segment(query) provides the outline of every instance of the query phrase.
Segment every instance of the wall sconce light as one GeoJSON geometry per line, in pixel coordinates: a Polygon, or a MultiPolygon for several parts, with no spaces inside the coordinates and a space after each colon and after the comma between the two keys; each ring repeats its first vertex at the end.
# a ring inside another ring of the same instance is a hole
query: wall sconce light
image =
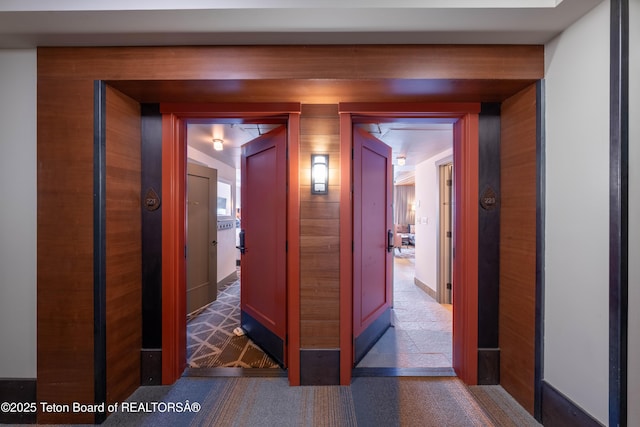
{"type": "Polygon", "coordinates": [[[218,151],[222,151],[223,149],[223,140],[218,138],[216,138],[212,140],[213,144],[214,150],[218,151]]]}
{"type": "Polygon", "coordinates": [[[404,157],[397,157],[397,163],[400,167],[401,166],[405,165],[406,161],[406,158],[404,157]]]}
{"type": "Polygon", "coordinates": [[[328,188],[329,166],[328,167],[329,158],[329,154],[311,154],[311,194],[328,194],[328,188]]]}

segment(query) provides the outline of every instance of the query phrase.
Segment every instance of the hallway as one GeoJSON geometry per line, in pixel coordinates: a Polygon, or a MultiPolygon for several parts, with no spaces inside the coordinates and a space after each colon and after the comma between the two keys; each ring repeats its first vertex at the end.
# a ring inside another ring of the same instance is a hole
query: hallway
{"type": "Polygon", "coordinates": [[[393,324],[360,362],[356,368],[450,368],[453,376],[452,363],[452,306],[448,304],[440,304],[414,284],[415,259],[411,254],[414,248],[410,247],[395,252],[394,261],[394,277],[392,323],[393,324]]]}
{"type": "Polygon", "coordinates": [[[234,329],[240,327],[240,272],[238,268],[238,279],[229,283],[219,284],[218,299],[189,315],[187,321],[187,363],[189,368],[212,368],[221,367],[244,368],[278,368],[278,364],[252,342],[246,335],[238,336],[234,333],[234,329]]]}

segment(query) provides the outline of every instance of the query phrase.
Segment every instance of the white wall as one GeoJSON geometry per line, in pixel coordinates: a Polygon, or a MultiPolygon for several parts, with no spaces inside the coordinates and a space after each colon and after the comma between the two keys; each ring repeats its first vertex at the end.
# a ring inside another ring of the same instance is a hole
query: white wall
{"type": "Polygon", "coordinates": [[[415,196],[416,204],[415,219],[416,233],[415,262],[415,278],[437,292],[437,267],[439,202],[438,169],[436,163],[443,159],[452,156],[452,149],[448,149],[416,165],[415,196]]]}
{"type": "MultiPolygon", "coordinates": [[[[220,281],[236,271],[236,260],[237,256],[236,243],[236,228],[224,230],[218,230],[217,235],[217,239],[218,243],[217,248],[217,281],[220,281]]],[[[236,169],[189,146],[187,148],[187,156],[189,160],[212,168],[218,170],[218,179],[228,183],[232,185],[232,194],[236,194],[235,185],[236,187],[236,169]]]]}
{"type": "Polygon", "coordinates": [[[628,360],[629,364],[628,381],[628,426],[640,426],[640,399],[640,265],[638,261],[640,257],[640,124],[638,120],[640,116],[640,0],[629,0],[630,12],[630,35],[629,102],[629,137],[630,153],[629,178],[630,184],[629,199],[629,343],[628,360]]]}
{"type": "Polygon", "coordinates": [[[546,88],[546,254],[544,369],[544,379],[588,413],[604,424],[608,423],[608,372],[609,325],[608,321],[609,179],[609,1],[605,1],[545,46],[546,88]]]}
{"type": "Polygon", "coordinates": [[[2,346],[0,353],[0,378],[36,378],[36,372],[36,176],[36,50],[0,50],[0,183],[0,274],[0,342],[2,346]]]}

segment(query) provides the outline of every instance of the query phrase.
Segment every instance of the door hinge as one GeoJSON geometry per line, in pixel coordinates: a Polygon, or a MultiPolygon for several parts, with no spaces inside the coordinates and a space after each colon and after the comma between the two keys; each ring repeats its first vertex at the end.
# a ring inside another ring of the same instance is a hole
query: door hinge
{"type": "Polygon", "coordinates": [[[355,244],[353,240],[352,241],[352,253],[355,252],[355,244]]]}
{"type": "Polygon", "coordinates": [[[450,283],[446,283],[446,288],[447,290],[451,290],[452,288],[452,284],[450,283]]]}
{"type": "Polygon", "coordinates": [[[351,153],[351,155],[352,161],[355,157],[354,152],[355,152],[354,148],[352,148],[351,153]]]}
{"type": "Polygon", "coordinates": [[[446,186],[452,186],[452,181],[451,179],[447,179],[446,182],[446,186]]]}
{"type": "Polygon", "coordinates": [[[186,260],[187,256],[187,247],[185,244],[184,249],[184,257],[186,260]]]}
{"type": "Polygon", "coordinates": [[[289,240],[285,241],[285,252],[288,252],[288,241],[289,240]]]}
{"type": "Polygon", "coordinates": [[[453,237],[452,236],[452,232],[451,231],[447,231],[446,233],[446,237],[449,238],[453,237]]]}

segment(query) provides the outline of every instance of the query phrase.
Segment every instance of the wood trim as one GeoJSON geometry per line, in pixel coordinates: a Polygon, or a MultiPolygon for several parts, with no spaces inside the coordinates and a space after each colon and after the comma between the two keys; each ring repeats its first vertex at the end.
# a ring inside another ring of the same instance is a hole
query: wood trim
{"type": "Polygon", "coordinates": [[[288,136],[288,177],[287,240],[288,244],[287,263],[287,271],[288,313],[287,324],[288,330],[287,334],[288,340],[288,372],[290,385],[299,386],[301,381],[300,362],[300,227],[300,188],[299,184],[300,144],[300,111],[289,113],[287,126],[288,136]]]}
{"type": "Polygon", "coordinates": [[[353,340],[352,336],[353,326],[353,317],[352,313],[353,307],[353,271],[352,260],[353,236],[352,213],[353,209],[351,197],[352,191],[352,117],[350,113],[340,113],[340,183],[340,289],[339,293],[340,309],[340,385],[350,385],[353,357],[353,340]]]}
{"type": "Polygon", "coordinates": [[[544,312],[545,290],[545,227],[546,205],[546,162],[545,93],[545,87],[544,80],[540,80],[536,86],[536,201],[536,257],[535,326],[535,340],[534,393],[534,418],[541,423],[542,417],[542,379],[544,375],[544,312]]]}
{"type": "Polygon", "coordinates": [[[201,118],[218,118],[222,117],[235,118],[242,122],[247,118],[256,118],[265,119],[265,114],[298,112],[301,108],[299,103],[290,102],[288,103],[161,103],[161,113],[172,113],[189,119],[189,121],[201,118]]]}
{"type": "Polygon", "coordinates": [[[184,46],[162,47],[38,47],[38,73],[40,78],[84,78],[110,80],[226,80],[242,78],[247,80],[266,79],[354,79],[396,79],[525,80],[538,80],[544,77],[544,46],[540,45],[358,45],[274,46],[184,46]]]}
{"type": "Polygon", "coordinates": [[[184,249],[185,245],[185,214],[186,148],[179,143],[184,125],[175,114],[164,114],[162,121],[162,170],[162,218],[162,380],[162,384],[173,384],[180,376],[186,364],[186,270],[184,249]]]}
{"type": "Polygon", "coordinates": [[[610,7],[610,156],[610,220],[609,233],[610,237],[609,256],[609,425],[627,425],[628,383],[628,265],[628,231],[629,227],[628,210],[629,186],[629,17],[629,0],[611,0],[610,7]]]}
{"type": "MultiPolygon", "coordinates": [[[[281,122],[294,117],[293,130],[289,129],[289,137],[299,136],[299,103],[276,103],[271,104],[161,104],[160,109],[163,118],[162,167],[162,214],[163,218],[162,231],[162,384],[172,384],[179,378],[186,366],[186,329],[185,290],[186,266],[184,254],[185,240],[186,155],[186,124],[192,117],[192,112],[199,118],[216,119],[273,118],[281,122]],[[281,110],[288,107],[292,110],[281,110]],[[259,110],[253,110],[259,106],[259,110]]],[[[288,251],[287,260],[293,263],[287,266],[287,281],[289,302],[299,294],[299,245],[299,227],[294,227],[296,219],[299,225],[299,213],[294,213],[295,217],[287,228],[289,242],[295,249],[288,251]]],[[[298,348],[288,348],[287,353],[290,357],[288,370],[291,385],[299,384],[299,313],[299,296],[294,301],[294,307],[289,307],[287,326],[290,337],[289,347],[297,344],[298,348]],[[294,373],[290,366],[298,367],[294,373]]],[[[299,204],[294,200],[299,198],[299,190],[288,191],[288,213],[299,208],[299,204]]],[[[298,175],[299,162],[289,162],[289,177],[298,175]]],[[[293,145],[293,152],[299,151],[299,137],[287,142],[293,145]]]]}
{"type": "MultiPolygon", "coordinates": [[[[480,113],[481,109],[481,104],[477,103],[379,103],[354,102],[345,102],[340,104],[340,112],[349,112],[355,115],[354,122],[360,122],[369,120],[373,117],[395,121],[399,119],[416,118],[442,118],[451,123],[455,122],[466,114],[471,113],[480,113]]],[[[378,120],[383,122],[386,120],[378,120]]]]}
{"type": "MultiPolygon", "coordinates": [[[[106,234],[107,214],[106,210],[107,188],[107,168],[106,159],[107,155],[106,144],[107,135],[106,126],[107,105],[106,84],[97,80],[94,84],[94,170],[93,178],[94,184],[94,202],[93,206],[94,244],[93,252],[94,256],[94,281],[93,285],[94,313],[94,403],[107,402],[107,321],[106,317],[107,283],[106,265],[107,261],[106,234]]],[[[106,418],[106,413],[94,413],[94,423],[102,423],[106,418]]]]}
{"type": "Polygon", "coordinates": [[[425,283],[420,280],[416,277],[414,277],[414,284],[418,287],[424,292],[432,298],[437,301],[437,296],[438,298],[437,292],[435,291],[425,283]]]}
{"type": "Polygon", "coordinates": [[[477,385],[478,349],[478,164],[478,114],[467,114],[454,124],[454,190],[455,198],[454,221],[454,286],[457,285],[453,300],[453,367],[460,379],[468,385],[477,385]]]}
{"type": "Polygon", "coordinates": [[[457,252],[459,261],[454,261],[454,269],[458,269],[464,288],[458,291],[458,299],[454,301],[454,316],[457,311],[459,316],[454,319],[454,340],[458,337],[458,353],[454,352],[454,368],[459,377],[468,385],[477,384],[478,272],[478,115],[482,106],[478,103],[454,104],[404,103],[340,103],[341,160],[340,247],[340,344],[341,348],[340,367],[341,385],[349,385],[351,380],[353,354],[352,325],[352,234],[352,217],[353,211],[351,197],[352,168],[351,164],[352,136],[352,122],[365,121],[370,117],[398,120],[409,117],[418,120],[441,119],[455,124],[458,148],[454,150],[454,160],[460,175],[456,180],[459,184],[456,188],[460,202],[456,203],[459,226],[457,252]]]}

